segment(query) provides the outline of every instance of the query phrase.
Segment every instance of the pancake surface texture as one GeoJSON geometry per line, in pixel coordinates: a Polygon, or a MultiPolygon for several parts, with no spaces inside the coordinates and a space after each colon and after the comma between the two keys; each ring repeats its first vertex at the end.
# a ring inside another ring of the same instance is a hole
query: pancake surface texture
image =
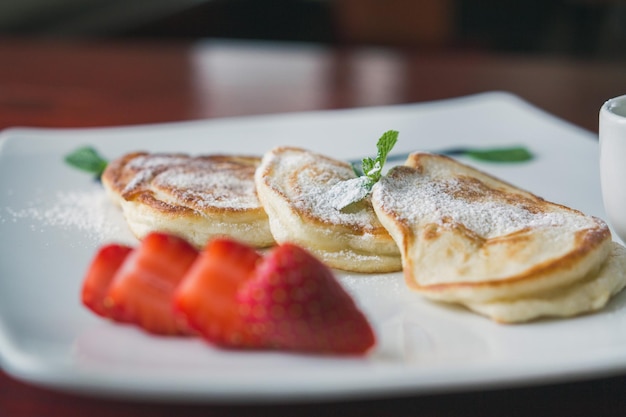
{"type": "Polygon", "coordinates": [[[501,322],[520,322],[543,316],[568,316],[598,309],[606,303],[611,295],[621,290],[626,282],[624,270],[614,266],[623,264],[626,256],[622,247],[612,243],[609,229],[603,221],[564,206],[552,203],[445,156],[416,152],[410,156],[405,165],[392,168],[373,188],[372,203],[380,220],[396,241],[401,251],[406,281],[411,288],[432,299],[461,304],[501,322]]]}
{"type": "Polygon", "coordinates": [[[340,211],[333,204],[338,197],[331,190],[336,183],[356,177],[349,164],[299,148],[279,147],[266,153],[256,173],[256,186],[259,197],[269,217],[271,230],[276,241],[280,243],[287,242],[298,244],[312,252],[331,267],[356,272],[391,272],[401,270],[400,254],[396,244],[377,218],[368,198],[340,211]]]}
{"type": "Polygon", "coordinates": [[[203,247],[210,238],[218,236],[228,236],[258,247],[270,246],[274,243],[269,227],[268,219],[257,197],[254,182],[254,173],[261,159],[257,157],[216,155],[204,156],[191,156],[184,154],[153,154],[137,152],[128,154],[109,163],[102,177],[103,184],[112,200],[121,206],[124,215],[132,232],[140,239],[152,231],[162,231],[176,234],[185,238],[198,247],[203,247]]]}
{"type": "Polygon", "coordinates": [[[509,323],[527,321],[545,316],[558,317],[566,317],[599,310],[605,306],[612,296],[620,292],[626,284],[625,274],[626,266],[626,249],[620,244],[613,242],[611,252],[597,273],[592,273],[570,285],[564,286],[548,292],[517,299],[504,299],[475,304],[468,303],[467,307],[477,312],[490,317],[499,322],[509,323]]]}

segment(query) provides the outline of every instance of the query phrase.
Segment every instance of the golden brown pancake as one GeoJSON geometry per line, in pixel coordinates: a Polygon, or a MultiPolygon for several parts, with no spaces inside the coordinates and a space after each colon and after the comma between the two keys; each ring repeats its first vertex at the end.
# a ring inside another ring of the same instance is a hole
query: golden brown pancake
{"type": "Polygon", "coordinates": [[[140,239],[152,231],[170,232],[186,238],[198,247],[203,247],[210,238],[218,236],[228,236],[257,247],[265,247],[274,244],[269,228],[268,219],[257,197],[254,182],[254,173],[260,161],[260,157],[219,155],[203,156],[192,156],[184,154],[165,154],[136,152],[125,155],[109,164],[102,176],[103,185],[113,200],[120,205],[131,231],[140,239]]]}
{"type": "Polygon", "coordinates": [[[289,242],[296,243],[309,250],[331,267],[358,272],[384,272],[399,271],[401,267],[400,253],[394,241],[378,220],[368,198],[343,210],[335,209],[334,204],[337,196],[332,195],[332,187],[340,181],[356,177],[349,164],[304,149],[288,147],[279,147],[266,153],[256,173],[256,184],[259,197],[270,219],[270,228],[275,239],[278,243],[289,242]]]}
{"type": "Polygon", "coordinates": [[[504,323],[510,323],[527,321],[542,317],[566,317],[600,310],[608,303],[611,298],[622,290],[626,284],[625,274],[626,266],[626,249],[620,244],[613,242],[611,252],[598,271],[589,274],[583,278],[571,284],[562,286],[549,291],[520,298],[494,300],[489,302],[472,304],[467,302],[467,307],[496,321],[504,323]]]}
{"type": "MultiPolygon", "coordinates": [[[[402,254],[404,273],[409,287],[432,299],[462,304],[500,321],[523,321],[543,315],[558,315],[553,309],[536,309],[536,315],[517,307],[518,314],[504,310],[515,302],[549,298],[556,300],[554,294],[566,288],[577,290],[582,282],[597,276],[614,248],[608,226],[601,220],[564,206],[552,203],[448,157],[426,153],[411,154],[404,166],[394,167],[373,189],[372,204],[380,220],[396,241],[402,254]],[[499,311],[487,306],[499,305],[499,311]]],[[[597,309],[597,304],[578,296],[579,306],[563,310],[563,316],[597,309]]],[[[626,277],[621,271],[611,283],[610,293],[623,287],[626,277]]]]}

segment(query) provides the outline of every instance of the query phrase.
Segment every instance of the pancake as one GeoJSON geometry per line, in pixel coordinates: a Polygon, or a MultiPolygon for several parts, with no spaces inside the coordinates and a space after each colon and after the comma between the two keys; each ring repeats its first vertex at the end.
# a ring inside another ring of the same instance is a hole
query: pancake
{"type": "Polygon", "coordinates": [[[265,154],[255,176],[258,196],[268,215],[272,234],[278,243],[291,242],[306,248],[331,267],[354,272],[386,272],[399,271],[401,267],[400,253],[396,244],[377,218],[368,198],[343,210],[333,207],[337,197],[331,191],[333,185],[356,176],[349,164],[304,149],[289,147],[278,147],[265,154]]]}
{"type": "MultiPolygon", "coordinates": [[[[372,188],[372,204],[381,222],[385,226],[400,248],[406,281],[411,288],[432,299],[462,304],[499,321],[513,322],[533,319],[545,315],[571,315],[596,309],[609,298],[579,296],[584,281],[595,279],[605,266],[610,254],[615,252],[608,227],[602,220],[561,205],[552,203],[448,157],[426,153],[415,153],[410,156],[404,166],[395,167],[372,188]],[[535,305],[540,298],[553,306],[539,308],[533,313],[513,313],[513,305],[520,300],[526,300],[526,305],[535,305]],[[576,293],[577,307],[566,309],[559,294],[565,290],[576,293]]],[[[625,273],[610,267],[614,276],[608,294],[621,289],[626,279],[625,273]]]]}
{"type": "Polygon", "coordinates": [[[625,273],[626,267],[626,249],[620,244],[613,242],[611,252],[597,273],[590,273],[582,279],[547,292],[514,299],[501,299],[477,304],[467,303],[467,307],[496,321],[503,323],[510,323],[523,322],[543,317],[568,317],[600,310],[607,304],[611,297],[620,292],[626,285],[625,273]]]}
{"type": "Polygon", "coordinates": [[[254,182],[254,173],[260,161],[260,157],[219,155],[201,156],[192,156],[184,154],[166,154],[134,152],[110,162],[102,176],[102,182],[112,200],[121,207],[130,229],[140,239],[153,231],[169,232],[184,237],[197,247],[203,247],[209,239],[219,236],[228,236],[257,247],[266,247],[275,243],[269,228],[268,218],[257,197],[254,182]]]}

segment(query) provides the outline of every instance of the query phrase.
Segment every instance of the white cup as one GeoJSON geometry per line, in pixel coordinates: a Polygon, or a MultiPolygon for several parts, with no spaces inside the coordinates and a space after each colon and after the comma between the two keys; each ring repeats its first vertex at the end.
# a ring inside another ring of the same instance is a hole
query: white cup
{"type": "Polygon", "coordinates": [[[600,109],[599,120],[600,166],[601,183],[603,200],[609,223],[622,241],[626,243],[626,95],[607,100],[600,109]]]}

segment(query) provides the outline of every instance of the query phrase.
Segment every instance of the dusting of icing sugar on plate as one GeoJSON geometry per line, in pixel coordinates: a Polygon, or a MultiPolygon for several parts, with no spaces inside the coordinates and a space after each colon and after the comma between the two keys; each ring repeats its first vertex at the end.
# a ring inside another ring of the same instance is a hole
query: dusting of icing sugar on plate
{"type": "MultiPolygon", "coordinates": [[[[111,203],[102,189],[87,191],[57,191],[52,199],[44,197],[41,191],[35,193],[34,198],[22,207],[16,207],[6,206],[0,209],[0,223],[11,222],[30,222],[29,229],[34,232],[41,232],[49,228],[55,228],[78,231],[93,242],[118,241],[131,243],[135,241],[122,219],[120,210],[111,203]]],[[[7,190],[8,195],[12,194],[13,190],[7,190]]]]}

